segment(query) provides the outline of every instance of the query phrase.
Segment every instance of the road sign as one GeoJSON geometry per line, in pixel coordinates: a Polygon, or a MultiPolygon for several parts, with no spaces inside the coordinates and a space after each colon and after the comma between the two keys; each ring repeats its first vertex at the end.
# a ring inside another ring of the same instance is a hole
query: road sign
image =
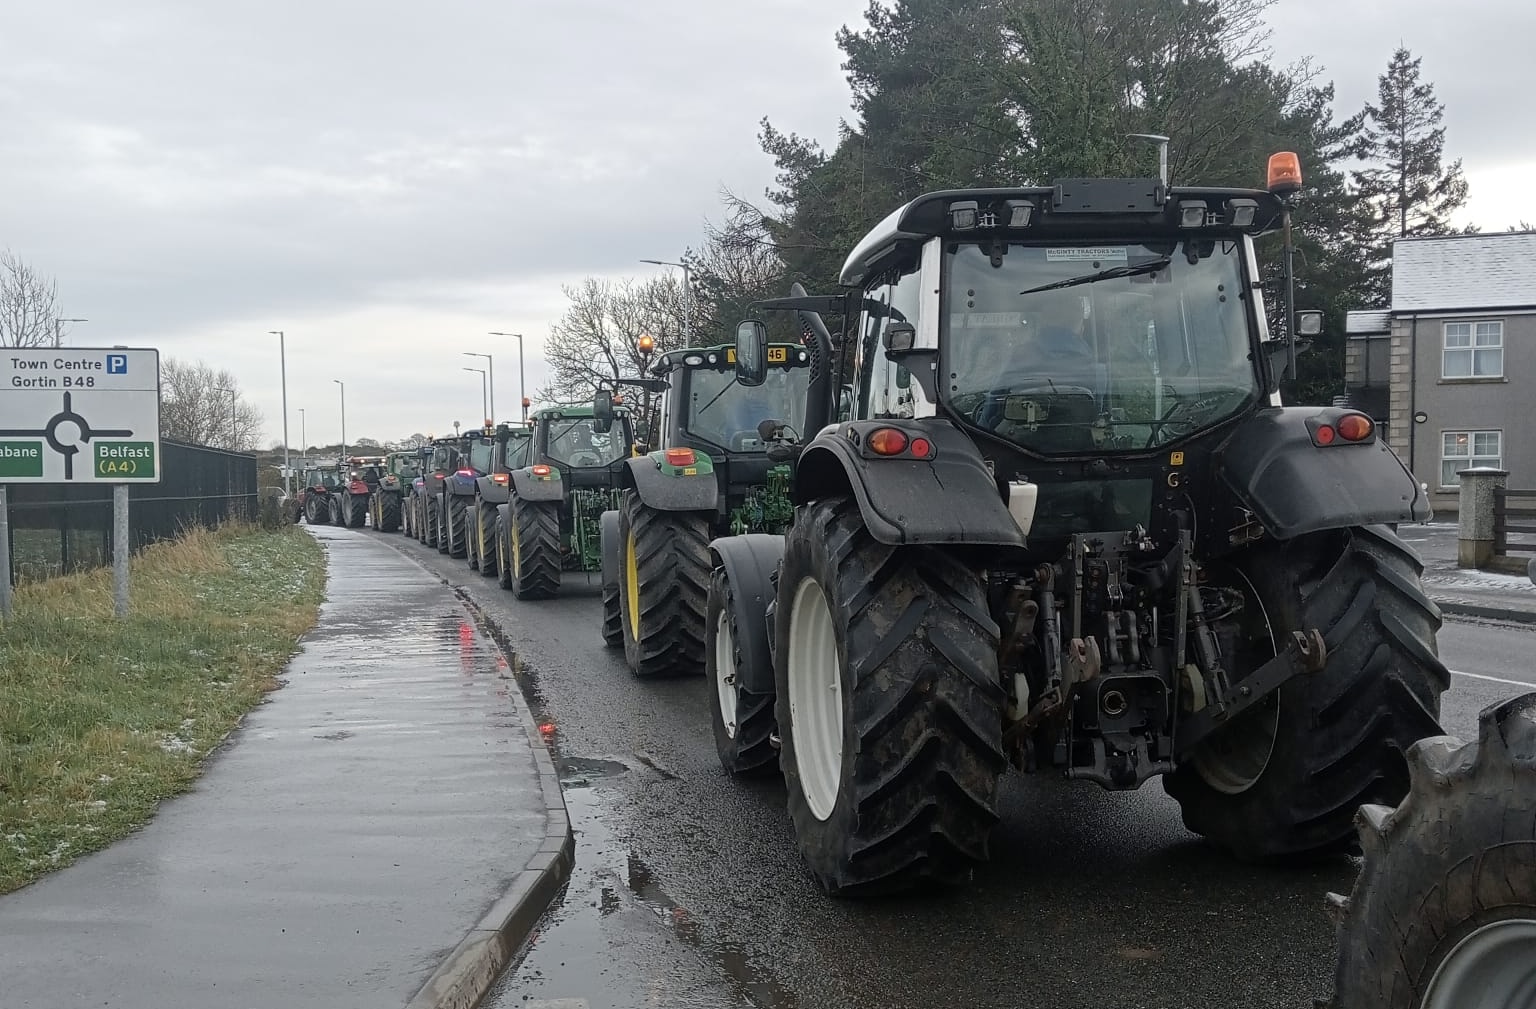
{"type": "Polygon", "coordinates": [[[144,349],[66,347],[39,349],[0,348],[0,483],[157,483],[161,479],[159,420],[160,391],[158,350],[144,349]]]}

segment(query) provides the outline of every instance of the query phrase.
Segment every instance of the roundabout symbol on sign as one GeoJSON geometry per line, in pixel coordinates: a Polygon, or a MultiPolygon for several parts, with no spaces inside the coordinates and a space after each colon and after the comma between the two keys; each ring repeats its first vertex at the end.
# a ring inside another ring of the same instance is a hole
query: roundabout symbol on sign
{"type": "Polygon", "coordinates": [[[13,436],[43,437],[54,450],[64,457],[64,476],[66,480],[73,480],[73,457],[80,449],[80,444],[89,442],[93,438],[125,438],[133,436],[132,430],[93,430],[85,419],[73,410],[71,393],[66,391],[63,395],[63,410],[51,417],[42,430],[0,430],[0,437],[13,436]],[[77,432],[72,435],[59,429],[66,424],[73,425],[77,432]]]}

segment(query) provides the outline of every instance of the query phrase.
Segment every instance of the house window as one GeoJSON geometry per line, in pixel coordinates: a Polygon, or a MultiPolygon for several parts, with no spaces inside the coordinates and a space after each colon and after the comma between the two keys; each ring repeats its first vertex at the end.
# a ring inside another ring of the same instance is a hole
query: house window
{"type": "Polygon", "coordinates": [[[1459,471],[1476,467],[1502,468],[1502,434],[1498,431],[1443,431],[1442,467],[1440,485],[1444,487],[1455,487],[1459,485],[1459,471]]]}
{"type": "Polygon", "coordinates": [[[1444,324],[1442,377],[1447,379],[1470,378],[1495,378],[1503,376],[1503,321],[1461,322],[1444,324]]]}

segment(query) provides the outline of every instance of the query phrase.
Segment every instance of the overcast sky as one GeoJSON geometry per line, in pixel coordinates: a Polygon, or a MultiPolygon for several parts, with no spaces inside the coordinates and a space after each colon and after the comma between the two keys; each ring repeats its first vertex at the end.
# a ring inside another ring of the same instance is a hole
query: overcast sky
{"type": "MultiPolygon", "coordinates": [[[[64,313],[91,320],[67,328],[75,346],[130,344],[231,369],[267,419],[265,441],[282,436],[277,338],[266,331],[286,330],[290,437],[298,445],[302,407],[311,444],[339,437],[339,378],[346,383],[347,437],[395,438],[477,422],[481,382],[464,350],[495,353],[498,414],[517,414],[517,341],[485,335],[490,330],[525,333],[529,393],[544,381],[541,341],[565,303],[560,287],[589,275],[646,276],[638,258],[675,259],[720,212],[720,187],[757,198],[774,173],[755,141],[760,118],[831,145],[849,100],[833,36],[840,24],[860,22],[865,0],[565,0],[542,2],[351,0],[53,0],[11,13],[0,40],[0,244],[58,280],[64,313]]],[[[1416,53],[1447,109],[1448,152],[1464,159],[1472,197],[1464,218],[1493,231],[1536,216],[1536,135],[1525,107],[1536,6],[1512,0],[1449,5],[1428,0],[1280,0],[1270,15],[1279,63],[1310,55],[1337,86],[1340,117],[1374,96],[1375,82],[1399,40],[1416,53]]]]}

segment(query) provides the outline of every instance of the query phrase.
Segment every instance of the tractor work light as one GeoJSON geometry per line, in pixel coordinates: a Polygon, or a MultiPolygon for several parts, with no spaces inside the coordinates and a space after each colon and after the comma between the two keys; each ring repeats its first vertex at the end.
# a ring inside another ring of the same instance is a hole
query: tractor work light
{"type": "Polygon", "coordinates": [[[1272,193],[1278,195],[1289,195],[1302,189],[1302,177],[1297,154],[1293,152],[1277,152],[1269,158],[1267,172],[1267,189],[1272,193]]]}
{"type": "Polygon", "coordinates": [[[678,467],[694,466],[696,462],[696,452],[691,448],[671,448],[665,450],[664,455],[666,462],[670,465],[678,467]]]}
{"type": "Polygon", "coordinates": [[[1180,228],[1199,228],[1205,226],[1208,208],[1206,202],[1202,200],[1179,200],[1180,228]]]}
{"type": "Polygon", "coordinates": [[[644,355],[648,355],[654,350],[655,344],[654,338],[647,334],[642,334],[638,339],[637,346],[640,353],[644,355]]]}
{"type": "Polygon", "coordinates": [[[1034,207],[1030,201],[1024,200],[1006,200],[1004,205],[1008,212],[1007,227],[1011,229],[1016,228],[1025,228],[1030,224],[1034,207]]]}
{"type": "Polygon", "coordinates": [[[979,212],[979,204],[975,201],[958,201],[950,204],[949,209],[952,229],[958,231],[974,230],[978,226],[979,212]]]}
{"type": "Polygon", "coordinates": [[[1252,226],[1256,215],[1257,207],[1257,202],[1250,199],[1229,199],[1226,205],[1228,223],[1234,227],[1245,228],[1252,226]]]}
{"type": "Polygon", "coordinates": [[[683,362],[685,365],[693,367],[699,366],[705,363],[704,358],[699,355],[689,355],[684,357],[683,362]]]}
{"type": "Polygon", "coordinates": [[[907,435],[899,429],[891,428],[880,428],[872,432],[867,439],[867,443],[872,451],[879,455],[886,456],[892,456],[900,454],[907,449],[908,441],[907,435]]]}

